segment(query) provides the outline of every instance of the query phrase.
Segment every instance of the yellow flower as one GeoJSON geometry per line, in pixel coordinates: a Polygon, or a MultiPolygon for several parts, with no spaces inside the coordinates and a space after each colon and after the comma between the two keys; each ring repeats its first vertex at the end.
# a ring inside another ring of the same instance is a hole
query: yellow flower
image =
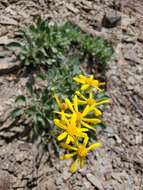
{"type": "Polygon", "coordinates": [[[82,90],[86,90],[90,88],[91,87],[96,89],[97,90],[101,91],[103,90],[99,87],[106,84],[102,82],[100,83],[99,81],[94,79],[93,75],[92,75],[89,77],[87,77],[81,74],[82,75],[80,75],[77,77],[72,78],[77,82],[82,84],[81,89],[82,90]]]}
{"type": "Polygon", "coordinates": [[[87,105],[82,112],[80,110],[79,112],[78,105],[78,99],[76,95],[75,95],[73,99],[73,103],[71,103],[71,102],[67,97],[65,101],[68,106],[68,107],[72,113],[71,115],[71,113],[67,113],[57,112],[58,114],[62,114],[66,117],[72,118],[71,117],[77,118],[76,119],[76,123],[78,127],[84,126],[85,127],[89,129],[95,130],[93,126],[89,125],[89,123],[96,124],[101,123],[101,120],[96,118],[87,118],[86,116],[94,109],[94,105],[92,106],[87,105]]]}
{"type": "Polygon", "coordinates": [[[57,104],[60,109],[62,114],[61,115],[61,119],[64,120],[64,115],[63,114],[68,107],[66,103],[61,101],[57,95],[53,96],[55,97],[57,104]]]}
{"type": "Polygon", "coordinates": [[[77,138],[78,137],[84,138],[87,142],[88,141],[88,137],[86,133],[83,133],[88,131],[88,129],[86,128],[80,128],[76,127],[76,117],[75,119],[74,114],[73,116],[70,120],[64,119],[66,120],[62,121],[58,119],[54,119],[54,121],[55,125],[64,130],[64,132],[60,134],[60,135],[56,138],[60,141],[66,138],[66,144],[69,144],[70,142],[74,142],[77,138]]]}
{"type": "Polygon", "coordinates": [[[109,99],[100,100],[98,101],[99,100],[96,101],[93,97],[93,93],[91,92],[89,92],[89,97],[87,98],[82,94],[78,91],[76,91],[76,94],[83,100],[79,100],[77,101],[81,104],[85,104],[91,106],[95,107],[94,108],[93,109],[96,116],[101,116],[102,112],[98,109],[96,107],[97,106],[102,104],[110,102],[109,101],[109,99]]]}
{"type": "Polygon", "coordinates": [[[94,149],[97,148],[101,147],[101,142],[97,142],[93,144],[88,147],[86,147],[87,145],[87,141],[83,142],[83,144],[77,144],[77,146],[74,146],[68,145],[64,143],[63,143],[60,145],[64,148],[66,148],[73,151],[72,153],[66,154],[61,156],[60,159],[63,160],[68,159],[76,155],[77,157],[75,161],[73,163],[71,167],[71,173],[74,173],[77,169],[78,161],[80,164],[80,168],[83,168],[84,166],[85,160],[88,153],[94,149]]]}

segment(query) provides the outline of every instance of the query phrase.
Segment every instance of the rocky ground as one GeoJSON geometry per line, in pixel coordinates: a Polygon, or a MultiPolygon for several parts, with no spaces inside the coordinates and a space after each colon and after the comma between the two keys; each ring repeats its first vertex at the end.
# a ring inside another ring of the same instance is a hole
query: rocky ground
{"type": "Polygon", "coordinates": [[[0,3],[0,94],[0,118],[4,123],[0,122],[0,190],[59,190],[64,188],[66,190],[95,190],[143,190],[143,94],[142,86],[143,82],[143,21],[143,2],[140,0],[123,0],[125,1],[97,0],[92,1],[82,0],[77,1],[75,0],[52,0],[26,0],[1,0],[0,3]],[[23,77],[18,79],[11,70],[18,69],[19,63],[16,62],[13,54],[5,49],[5,45],[13,39],[18,37],[20,28],[31,21],[37,15],[41,15],[45,18],[59,23],[67,20],[71,20],[80,26],[83,30],[96,36],[102,36],[112,42],[116,52],[107,72],[108,92],[111,98],[111,104],[104,115],[104,119],[109,126],[101,135],[104,146],[93,155],[88,162],[86,168],[71,177],[68,171],[70,161],[61,162],[53,156],[51,147],[49,147],[50,153],[43,153],[42,148],[38,145],[39,139],[35,142],[28,142],[26,138],[26,132],[22,126],[14,127],[14,121],[7,117],[15,100],[15,96],[22,93],[27,79],[23,77]],[[114,15],[114,18],[109,15],[114,15]]]}

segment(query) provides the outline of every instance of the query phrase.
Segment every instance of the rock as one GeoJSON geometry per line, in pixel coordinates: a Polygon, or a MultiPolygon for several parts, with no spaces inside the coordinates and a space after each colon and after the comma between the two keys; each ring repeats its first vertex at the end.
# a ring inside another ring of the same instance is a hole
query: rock
{"type": "Polygon", "coordinates": [[[5,74],[10,72],[20,67],[21,64],[20,61],[16,60],[16,58],[14,55],[10,57],[1,58],[0,61],[0,74],[5,74]]]}
{"type": "Polygon", "coordinates": [[[39,4],[42,6],[46,6],[45,0],[39,0],[39,4]]]}
{"type": "Polygon", "coordinates": [[[122,142],[121,138],[117,135],[115,134],[114,136],[116,140],[117,143],[119,144],[123,143],[122,142]]]}
{"type": "Polygon", "coordinates": [[[124,58],[129,61],[136,62],[134,63],[142,64],[143,63],[143,59],[140,59],[136,53],[133,49],[129,49],[131,50],[126,50],[124,53],[124,58]]]}
{"type": "Polygon", "coordinates": [[[141,32],[138,36],[137,40],[141,43],[143,43],[143,32],[141,32]]]}
{"type": "Polygon", "coordinates": [[[122,30],[126,30],[124,31],[128,30],[128,26],[134,25],[136,22],[136,18],[132,17],[132,18],[128,15],[122,13],[122,22],[121,26],[122,30]]]}
{"type": "Polygon", "coordinates": [[[55,180],[56,185],[58,186],[63,184],[63,181],[61,177],[57,177],[55,180]]]}
{"type": "Polygon", "coordinates": [[[103,131],[107,132],[107,133],[109,137],[112,136],[113,136],[114,132],[112,127],[110,127],[112,126],[108,127],[103,131]]]}
{"type": "Polygon", "coordinates": [[[22,143],[18,145],[19,150],[22,151],[27,151],[32,148],[30,144],[26,143],[22,143]]]}
{"type": "Polygon", "coordinates": [[[79,10],[71,4],[68,4],[66,5],[67,9],[76,14],[80,11],[79,10]]]}
{"type": "Polygon", "coordinates": [[[71,174],[66,170],[65,169],[62,175],[62,176],[65,181],[70,178],[71,174]]]}
{"type": "Polygon", "coordinates": [[[18,24],[19,23],[15,20],[11,18],[9,18],[5,16],[1,16],[0,19],[0,24],[7,25],[16,25],[17,27],[18,24]]]}
{"type": "Polygon", "coordinates": [[[94,21],[90,24],[94,30],[96,30],[100,32],[101,32],[102,28],[101,23],[95,20],[96,21],[94,21]]]}
{"type": "Polygon", "coordinates": [[[15,179],[15,183],[13,183],[13,188],[16,189],[22,189],[26,187],[27,185],[27,180],[20,180],[20,181],[15,179]]]}
{"type": "Polygon", "coordinates": [[[4,5],[6,7],[9,5],[8,0],[1,0],[0,3],[4,5]]]}
{"type": "Polygon", "coordinates": [[[91,187],[91,183],[90,185],[89,180],[88,182],[86,178],[83,178],[83,183],[86,189],[90,189],[91,187]]]}
{"type": "Polygon", "coordinates": [[[122,172],[117,172],[119,173],[115,172],[112,174],[112,178],[113,178],[119,182],[120,183],[124,182],[123,181],[128,179],[128,174],[124,171],[122,172]]]}
{"type": "Polygon", "coordinates": [[[8,132],[2,131],[1,133],[0,131],[0,136],[3,137],[3,138],[8,140],[9,139],[14,138],[12,137],[16,134],[12,132],[8,132]]]}
{"type": "Polygon", "coordinates": [[[7,36],[4,36],[0,37],[0,45],[6,45],[10,43],[11,42],[13,42],[13,40],[8,38],[7,36]]]}
{"type": "Polygon", "coordinates": [[[7,1],[11,4],[12,3],[15,3],[19,1],[17,0],[9,0],[7,1]]]}
{"type": "Polygon", "coordinates": [[[44,190],[56,190],[57,188],[53,180],[54,179],[48,179],[48,181],[42,182],[44,184],[39,187],[41,188],[44,190]],[[42,187],[42,186],[43,186],[44,187],[42,187]]]}
{"type": "Polygon", "coordinates": [[[0,190],[7,190],[11,189],[10,186],[10,177],[4,172],[0,172],[0,190]]]}
{"type": "Polygon", "coordinates": [[[5,145],[5,141],[1,139],[0,140],[0,147],[4,145],[5,145]]]}
{"type": "Polygon", "coordinates": [[[99,190],[103,190],[103,187],[101,179],[97,176],[93,175],[89,173],[86,175],[86,176],[89,181],[89,183],[90,181],[92,185],[95,185],[93,186],[99,190]]]}
{"type": "Polygon", "coordinates": [[[117,26],[117,25],[121,24],[121,15],[115,11],[111,11],[107,13],[106,13],[103,18],[102,21],[102,26],[106,28],[112,28],[117,26]]]}
{"type": "Polygon", "coordinates": [[[8,6],[5,10],[5,12],[10,14],[12,16],[16,16],[17,14],[17,12],[13,10],[11,6],[8,6]]]}
{"type": "Polygon", "coordinates": [[[137,135],[136,133],[136,144],[141,144],[142,143],[142,139],[143,139],[142,133],[138,133],[137,135]]]}
{"type": "Polygon", "coordinates": [[[122,38],[122,42],[131,43],[135,43],[136,41],[136,36],[124,35],[122,38]]]}

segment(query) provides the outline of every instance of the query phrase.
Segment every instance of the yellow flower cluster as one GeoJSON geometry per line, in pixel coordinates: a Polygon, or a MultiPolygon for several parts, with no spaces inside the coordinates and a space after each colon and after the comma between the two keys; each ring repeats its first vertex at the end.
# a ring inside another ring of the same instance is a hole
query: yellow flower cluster
{"type": "Polygon", "coordinates": [[[87,147],[89,143],[89,138],[90,138],[88,134],[89,130],[95,132],[95,130],[94,126],[100,123],[101,123],[101,121],[100,117],[102,114],[101,110],[98,107],[98,105],[110,102],[107,98],[101,99],[103,100],[98,100],[94,99],[94,94],[103,91],[100,87],[101,86],[105,84],[106,83],[101,83],[97,80],[95,80],[93,76],[87,77],[83,75],[78,76],[73,79],[78,83],[82,83],[80,90],[75,91],[74,98],[73,96],[72,100],[66,98],[63,103],[56,94],[55,97],[57,103],[60,110],[59,112],[55,112],[59,115],[59,118],[54,120],[55,125],[59,127],[62,131],[60,135],[57,137],[58,141],[65,141],[60,145],[64,148],[67,149],[71,152],[60,157],[62,160],[71,158],[72,157],[76,156],[76,158],[71,167],[71,172],[73,173],[75,172],[77,168],[78,162],[80,162],[80,168],[83,168],[86,156],[87,156],[89,151],[91,151],[96,148],[101,147],[101,142],[96,142],[93,144],[87,147]]]}

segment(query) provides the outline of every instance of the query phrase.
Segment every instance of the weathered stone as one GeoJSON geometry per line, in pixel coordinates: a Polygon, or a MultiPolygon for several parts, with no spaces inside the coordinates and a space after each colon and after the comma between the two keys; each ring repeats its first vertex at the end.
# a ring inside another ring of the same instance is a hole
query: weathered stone
{"type": "Polygon", "coordinates": [[[140,59],[137,55],[135,51],[131,49],[132,50],[126,50],[124,54],[125,59],[136,63],[142,64],[143,63],[143,59],[140,59]]]}
{"type": "MultiPolygon", "coordinates": [[[[57,190],[57,188],[53,180],[51,179],[50,179],[44,183],[44,186],[46,186],[42,189],[46,190],[57,190]]],[[[40,187],[42,188],[42,186],[40,187]]]]}
{"type": "Polygon", "coordinates": [[[102,26],[106,27],[107,28],[111,28],[115,27],[121,23],[121,15],[118,13],[114,11],[109,11],[111,12],[107,12],[104,16],[102,22],[102,26]]]}
{"type": "Polygon", "coordinates": [[[70,178],[71,174],[65,169],[62,175],[62,176],[65,181],[69,178],[70,178]]]}
{"type": "Polygon", "coordinates": [[[138,39],[137,40],[141,43],[143,43],[143,32],[140,32],[138,36],[138,39]]]}
{"type": "Polygon", "coordinates": [[[3,36],[1,37],[0,38],[0,45],[6,45],[14,41],[12,40],[14,39],[10,39],[6,36],[3,36]]]}
{"type": "Polygon", "coordinates": [[[7,173],[6,175],[6,172],[0,172],[0,190],[7,190],[11,189],[10,184],[10,178],[7,173]]]}
{"type": "Polygon", "coordinates": [[[21,64],[20,61],[16,60],[16,57],[14,56],[10,57],[7,57],[0,59],[0,74],[5,74],[10,72],[20,67],[21,64]]]}
{"type": "Polygon", "coordinates": [[[95,188],[97,188],[99,190],[103,190],[103,187],[101,179],[97,176],[95,175],[93,175],[89,173],[86,175],[87,179],[91,182],[91,184],[95,186],[95,188]]]}
{"type": "Polygon", "coordinates": [[[79,10],[71,4],[68,4],[66,5],[67,9],[68,9],[72,12],[76,14],[80,11],[79,10]]]}
{"type": "Polygon", "coordinates": [[[0,24],[7,25],[18,25],[18,23],[15,19],[6,17],[7,16],[1,16],[0,19],[0,24]]]}
{"type": "Polygon", "coordinates": [[[88,182],[86,178],[83,178],[83,183],[86,189],[90,189],[91,185],[89,181],[88,182]]]}

